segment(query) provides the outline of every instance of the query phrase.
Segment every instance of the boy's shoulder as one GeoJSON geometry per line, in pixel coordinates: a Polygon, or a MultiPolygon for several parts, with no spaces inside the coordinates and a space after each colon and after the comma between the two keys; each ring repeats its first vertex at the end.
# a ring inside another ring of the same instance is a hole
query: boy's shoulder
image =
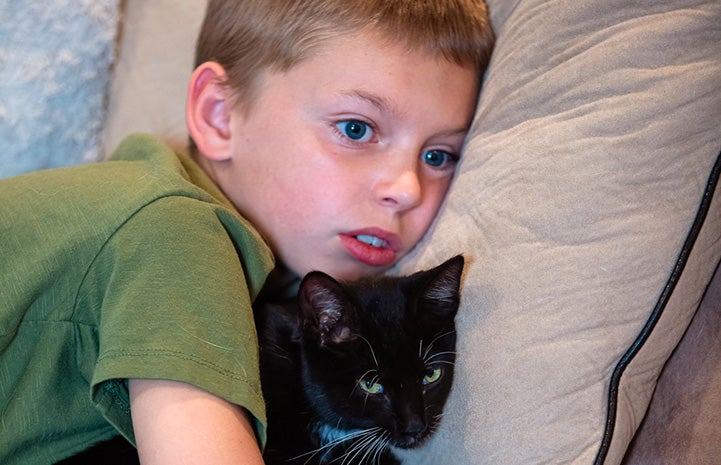
{"type": "Polygon", "coordinates": [[[113,209],[120,208],[124,205],[132,209],[168,196],[190,197],[209,203],[224,205],[229,203],[213,183],[189,157],[176,153],[161,140],[150,135],[136,134],[125,139],[107,161],[30,173],[17,177],[0,180],[0,191],[4,200],[0,208],[22,209],[26,207],[53,208],[77,208],[85,204],[91,209],[102,204],[109,208],[99,208],[98,213],[112,213],[113,209]]]}
{"type": "Polygon", "coordinates": [[[8,232],[26,238],[29,232],[41,230],[55,232],[43,235],[62,240],[62,236],[81,238],[93,237],[101,243],[141,211],[151,211],[166,224],[173,221],[183,224],[198,218],[219,221],[234,241],[246,242],[254,248],[262,248],[263,242],[252,226],[239,215],[237,211],[207,175],[188,156],[176,153],[161,140],[149,135],[133,135],[124,140],[108,161],[31,173],[13,178],[0,180],[0,219],[9,218],[5,225],[8,232]]]}
{"type": "Polygon", "coordinates": [[[237,210],[214,182],[190,156],[184,153],[177,153],[162,140],[152,135],[137,133],[124,139],[108,160],[107,165],[112,165],[111,171],[116,169],[122,177],[128,178],[123,182],[129,183],[136,189],[144,189],[148,188],[153,191],[165,191],[164,195],[178,195],[195,198],[204,202],[218,204],[232,211],[237,210]]]}
{"type": "Polygon", "coordinates": [[[125,183],[129,183],[135,188],[146,186],[160,190],[169,188],[172,183],[191,191],[195,190],[193,186],[203,189],[207,183],[213,184],[206,176],[201,176],[198,180],[198,174],[201,170],[189,158],[175,152],[159,138],[151,135],[138,133],[124,139],[106,162],[102,162],[96,165],[101,170],[108,170],[111,176],[115,175],[123,177],[125,183]],[[193,170],[193,177],[189,172],[193,170]]]}
{"type": "Polygon", "coordinates": [[[100,162],[99,166],[110,166],[121,171],[125,169],[140,169],[159,174],[165,172],[166,176],[170,173],[172,177],[184,171],[181,160],[182,156],[173,151],[164,141],[150,134],[138,133],[126,137],[113,152],[107,161],[112,163],[100,162]]]}
{"type": "MultiPolygon", "coordinates": [[[[123,238],[131,248],[140,243],[167,243],[179,247],[170,231],[183,235],[187,243],[201,244],[208,234],[217,242],[232,243],[229,250],[241,253],[246,259],[258,264],[259,274],[267,273],[272,266],[272,254],[258,232],[237,212],[205,173],[188,156],[178,155],[161,141],[150,136],[132,136],[123,142],[108,161],[32,173],[0,181],[0,228],[3,238],[16,246],[0,249],[0,262],[23,264],[31,251],[39,258],[32,263],[47,261],[47,257],[59,257],[72,261],[81,269],[87,268],[101,251],[123,238]]],[[[60,274],[67,272],[67,266],[58,261],[59,269],[49,272],[60,274]]]]}

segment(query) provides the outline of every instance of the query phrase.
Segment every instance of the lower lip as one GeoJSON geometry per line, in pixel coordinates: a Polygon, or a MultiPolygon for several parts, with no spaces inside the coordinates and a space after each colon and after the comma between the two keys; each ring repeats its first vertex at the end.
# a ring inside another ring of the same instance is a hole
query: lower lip
{"type": "Polygon", "coordinates": [[[353,236],[341,235],[340,238],[343,245],[350,254],[355,258],[365,264],[373,266],[384,266],[392,264],[396,258],[396,252],[389,248],[378,248],[358,240],[353,236]]]}

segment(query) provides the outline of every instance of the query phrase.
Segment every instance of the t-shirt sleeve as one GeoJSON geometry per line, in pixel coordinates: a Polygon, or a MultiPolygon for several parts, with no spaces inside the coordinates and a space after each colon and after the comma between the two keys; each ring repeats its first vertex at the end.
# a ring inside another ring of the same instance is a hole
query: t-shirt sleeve
{"type": "Polygon", "coordinates": [[[247,283],[249,273],[268,273],[266,256],[258,250],[238,250],[215,213],[200,201],[187,198],[167,197],[156,201],[140,210],[118,229],[99,254],[90,270],[82,288],[77,311],[99,312],[97,361],[92,374],[92,397],[95,404],[111,423],[128,438],[134,440],[129,411],[127,378],[172,380],[188,383],[243,407],[252,415],[261,447],[265,441],[265,408],[261,393],[258,360],[258,347],[247,283]]]}

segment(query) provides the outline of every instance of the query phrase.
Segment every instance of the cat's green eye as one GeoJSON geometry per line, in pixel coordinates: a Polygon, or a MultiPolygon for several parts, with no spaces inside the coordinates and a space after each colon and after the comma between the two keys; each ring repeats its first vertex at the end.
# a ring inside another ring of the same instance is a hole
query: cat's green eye
{"type": "Polygon", "coordinates": [[[367,393],[372,395],[381,394],[385,391],[383,385],[373,380],[366,380],[364,379],[359,381],[359,385],[361,389],[367,393]]]}
{"type": "Polygon", "coordinates": [[[442,369],[440,368],[435,368],[433,369],[429,369],[427,370],[423,380],[423,384],[426,385],[431,384],[439,380],[442,375],[442,369]]]}

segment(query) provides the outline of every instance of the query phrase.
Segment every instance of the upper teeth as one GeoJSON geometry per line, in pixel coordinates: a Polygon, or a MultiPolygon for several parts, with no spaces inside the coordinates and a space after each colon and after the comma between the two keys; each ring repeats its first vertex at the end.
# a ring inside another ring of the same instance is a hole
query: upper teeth
{"type": "Polygon", "coordinates": [[[382,248],[387,246],[387,242],[381,239],[374,236],[366,235],[360,235],[355,238],[360,241],[368,244],[374,247],[382,248]]]}

